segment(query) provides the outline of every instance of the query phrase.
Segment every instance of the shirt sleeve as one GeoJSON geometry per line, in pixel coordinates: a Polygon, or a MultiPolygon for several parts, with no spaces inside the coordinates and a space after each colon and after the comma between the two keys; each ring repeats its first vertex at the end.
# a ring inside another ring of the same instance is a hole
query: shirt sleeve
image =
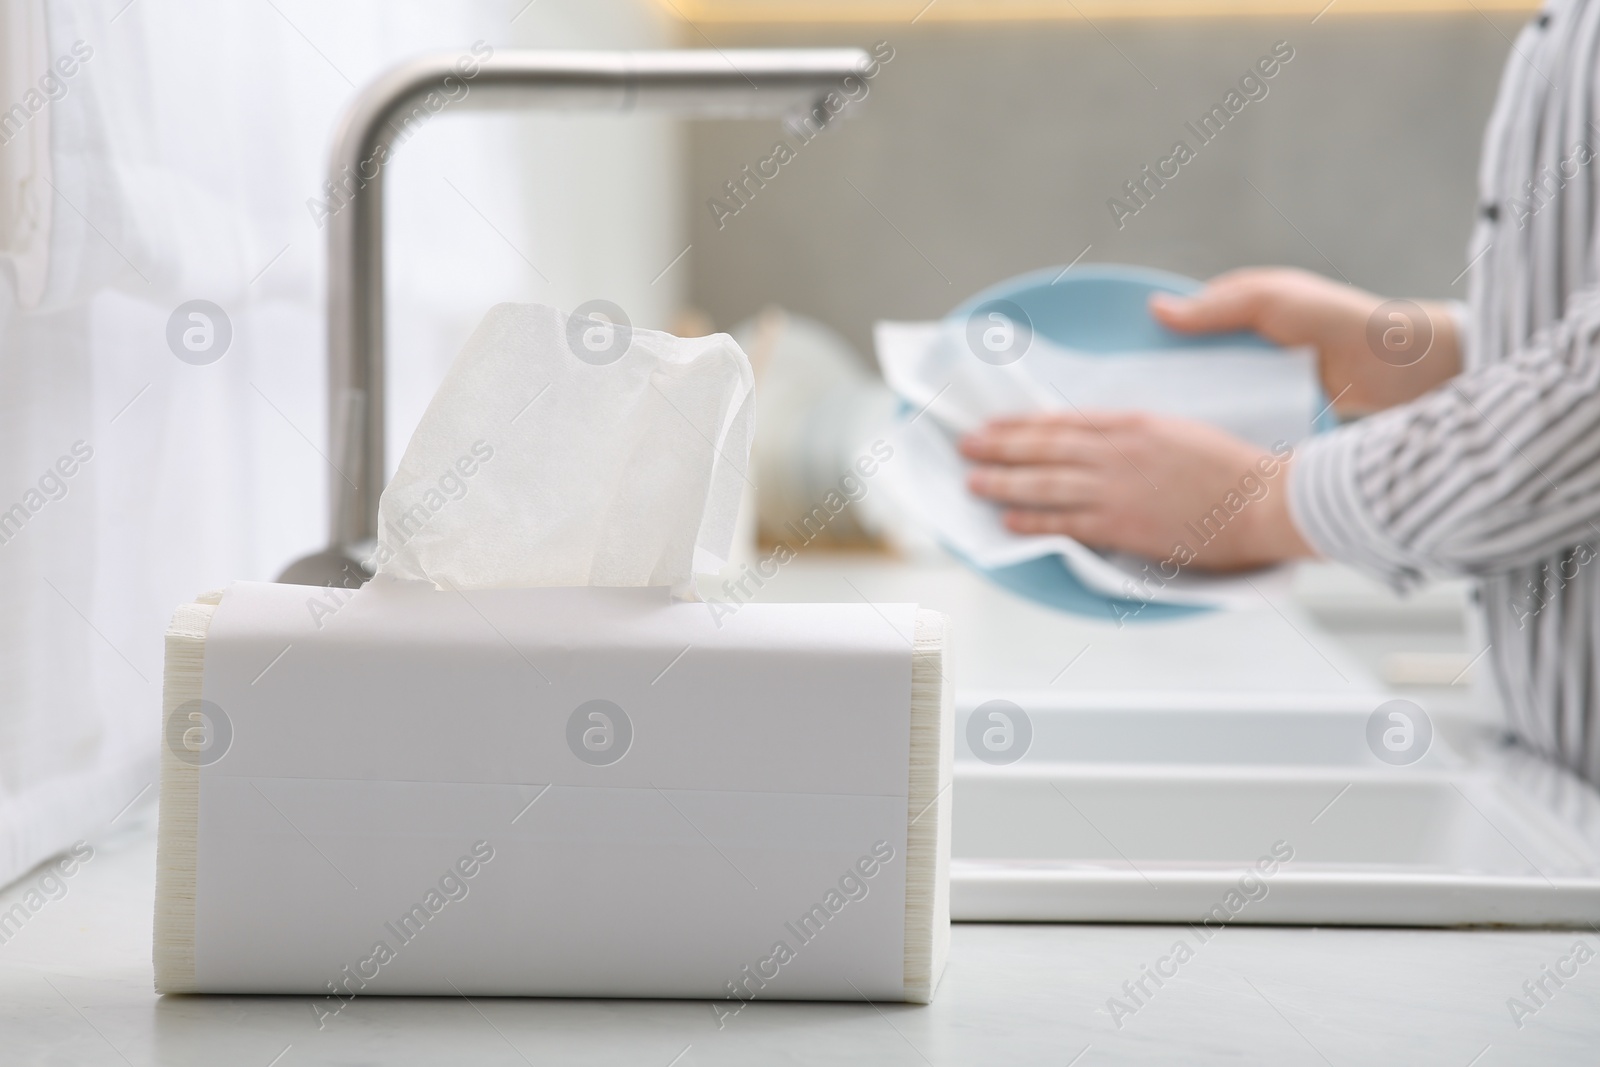
{"type": "Polygon", "coordinates": [[[1432,576],[1477,575],[1506,570],[1583,542],[1600,540],[1600,290],[1586,290],[1569,303],[1566,315],[1506,360],[1456,377],[1416,400],[1304,442],[1291,468],[1288,487],[1291,516],[1307,541],[1322,555],[1351,564],[1402,591],[1432,576]]]}

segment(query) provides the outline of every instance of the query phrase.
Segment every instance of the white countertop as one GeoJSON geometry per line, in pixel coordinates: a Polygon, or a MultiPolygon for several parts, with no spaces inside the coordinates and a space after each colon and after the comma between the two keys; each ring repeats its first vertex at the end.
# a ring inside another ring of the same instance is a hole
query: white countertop
{"type": "MultiPolygon", "coordinates": [[[[932,1006],[766,1003],[749,1005],[721,1029],[706,1002],[359,998],[319,1030],[309,997],[156,997],[150,957],[154,843],[148,807],[121,820],[140,820],[96,844],[96,855],[69,880],[67,895],[46,904],[0,951],[0,1064],[297,1066],[313,1064],[622,1064],[649,1067],[783,1063],[1101,1065],[1122,1063],[1439,1065],[1594,1064],[1600,1051],[1600,957],[1590,961],[1518,1029],[1505,1003],[1580,940],[1576,933],[1232,927],[1222,930],[1117,1029],[1106,1009],[1106,1000],[1171,946],[1183,927],[957,924],[948,969],[932,1006]]],[[[32,879],[0,896],[2,911],[32,879]]],[[[1599,952],[1600,935],[1580,935],[1599,952]]]]}
{"type": "MultiPolygon", "coordinates": [[[[951,619],[953,682],[958,690],[1124,691],[1129,690],[1263,692],[1350,692],[1376,690],[1376,679],[1338,642],[1318,629],[1289,594],[1291,581],[1287,573],[1256,578],[1263,597],[1256,609],[1213,612],[1172,620],[1115,623],[1057,612],[1015,595],[954,564],[904,564],[869,555],[817,552],[794,558],[755,593],[759,602],[913,602],[945,612],[951,619]]],[[[701,582],[702,595],[725,597],[713,582],[701,582]]]]}
{"type": "MultiPolygon", "coordinates": [[[[768,1003],[750,1004],[721,1028],[707,1002],[358,998],[320,1029],[309,998],[297,997],[156,997],[150,955],[154,862],[153,791],[92,843],[96,854],[0,948],[0,1064],[221,1064],[278,1067],[323,1063],[620,1064],[683,1067],[719,1063],[1015,1064],[1212,1063],[1469,1065],[1594,1063],[1600,1060],[1600,931],[1463,931],[1233,926],[1221,931],[1118,1028],[1106,1003],[1187,932],[1183,927],[1090,925],[956,925],[947,973],[932,1006],[768,1003]],[[1518,1027],[1506,1003],[1581,940],[1597,955],[1518,1027]]],[[[1263,691],[1316,689],[1369,692],[1378,682],[1360,657],[1286,601],[1255,611],[1123,629],[1040,610],[950,568],[898,568],[838,557],[795,564],[764,590],[761,599],[914,600],[951,612],[957,625],[957,687],[1263,691]]],[[[0,915],[36,881],[37,873],[0,892],[0,915]]],[[[1430,631],[1418,648],[1458,648],[1461,640],[1430,631]]]]}

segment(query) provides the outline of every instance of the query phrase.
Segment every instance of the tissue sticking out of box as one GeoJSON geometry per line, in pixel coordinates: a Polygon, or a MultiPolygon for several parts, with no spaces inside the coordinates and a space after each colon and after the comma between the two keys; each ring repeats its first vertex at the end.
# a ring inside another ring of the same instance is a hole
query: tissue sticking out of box
{"type": "Polygon", "coordinates": [[[456,358],[420,421],[379,504],[379,539],[372,558],[376,573],[451,589],[558,586],[668,586],[688,591],[694,573],[716,571],[730,553],[753,429],[753,375],[746,354],[725,333],[690,339],[629,326],[620,316],[580,312],[570,316],[543,305],[501,304],[491,308],[456,358]]]}

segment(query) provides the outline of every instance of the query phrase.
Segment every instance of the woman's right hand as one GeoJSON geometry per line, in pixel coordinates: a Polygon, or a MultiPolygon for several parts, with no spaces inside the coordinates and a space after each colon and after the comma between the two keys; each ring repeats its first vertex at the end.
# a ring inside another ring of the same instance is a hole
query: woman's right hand
{"type": "Polygon", "coordinates": [[[1316,351],[1322,387],[1341,417],[1365,414],[1410,401],[1456,375],[1460,369],[1460,348],[1453,315],[1439,302],[1400,302],[1385,310],[1385,299],[1306,271],[1286,268],[1247,268],[1218,275],[1192,298],[1156,293],[1150,301],[1150,312],[1159,324],[1180,333],[1252,331],[1281,346],[1311,345],[1316,351]]]}

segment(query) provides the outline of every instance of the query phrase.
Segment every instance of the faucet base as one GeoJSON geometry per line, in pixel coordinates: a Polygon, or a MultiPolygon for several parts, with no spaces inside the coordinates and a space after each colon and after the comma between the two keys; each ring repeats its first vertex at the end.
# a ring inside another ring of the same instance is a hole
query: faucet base
{"type": "Polygon", "coordinates": [[[281,584],[297,584],[311,586],[329,586],[355,589],[365,583],[372,575],[345,548],[333,547],[304,557],[289,565],[276,580],[281,584]]]}

